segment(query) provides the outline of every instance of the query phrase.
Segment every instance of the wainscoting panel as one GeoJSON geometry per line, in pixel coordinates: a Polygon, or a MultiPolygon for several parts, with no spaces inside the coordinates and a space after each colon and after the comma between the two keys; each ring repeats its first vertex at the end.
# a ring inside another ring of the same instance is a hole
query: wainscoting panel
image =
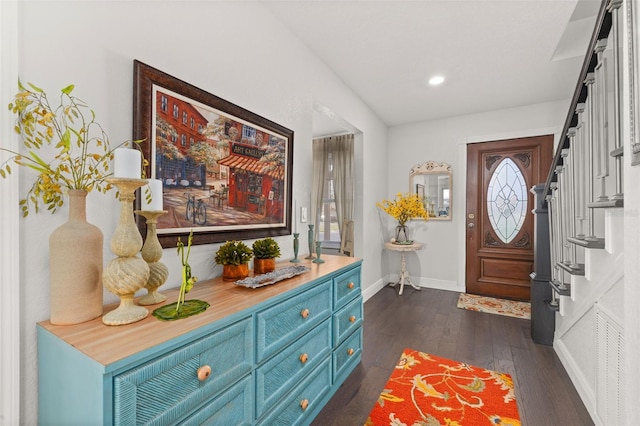
{"type": "Polygon", "coordinates": [[[596,408],[597,414],[602,423],[606,425],[621,425],[621,418],[623,414],[621,409],[624,389],[624,336],[622,326],[610,315],[596,303],[596,347],[597,355],[596,378],[596,408]]]}

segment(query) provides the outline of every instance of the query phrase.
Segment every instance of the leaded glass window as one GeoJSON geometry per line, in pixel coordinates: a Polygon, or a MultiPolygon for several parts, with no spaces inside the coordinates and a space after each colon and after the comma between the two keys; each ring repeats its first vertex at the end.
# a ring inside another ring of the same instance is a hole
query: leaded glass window
{"type": "Polygon", "coordinates": [[[525,178],[515,163],[509,158],[505,158],[497,167],[491,177],[487,191],[487,209],[491,225],[500,239],[506,244],[512,241],[518,233],[523,225],[526,214],[528,195],[525,178]]]}

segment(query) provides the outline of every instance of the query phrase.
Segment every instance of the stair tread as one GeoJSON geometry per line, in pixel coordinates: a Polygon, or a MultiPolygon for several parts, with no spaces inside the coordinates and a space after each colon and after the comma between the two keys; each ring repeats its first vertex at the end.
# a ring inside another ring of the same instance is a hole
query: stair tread
{"type": "Polygon", "coordinates": [[[566,239],[571,243],[578,245],[585,248],[598,249],[605,249],[605,238],[597,238],[594,240],[587,240],[583,238],[570,237],[566,239]]]}
{"type": "Polygon", "coordinates": [[[564,284],[564,288],[562,288],[562,284],[556,280],[550,280],[549,283],[557,294],[563,296],[569,296],[571,293],[571,288],[570,284],[564,284]]]}

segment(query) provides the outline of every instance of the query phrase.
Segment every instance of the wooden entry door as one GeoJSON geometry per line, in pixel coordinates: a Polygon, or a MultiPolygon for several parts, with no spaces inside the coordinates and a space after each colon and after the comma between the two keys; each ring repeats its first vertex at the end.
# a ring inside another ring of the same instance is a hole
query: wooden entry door
{"type": "Polygon", "coordinates": [[[533,270],[533,216],[534,200],[530,190],[534,185],[546,181],[553,156],[553,135],[541,136],[472,144],[467,146],[467,203],[465,220],[466,232],[466,289],[468,293],[511,299],[530,300],[530,274],[533,270]]]}

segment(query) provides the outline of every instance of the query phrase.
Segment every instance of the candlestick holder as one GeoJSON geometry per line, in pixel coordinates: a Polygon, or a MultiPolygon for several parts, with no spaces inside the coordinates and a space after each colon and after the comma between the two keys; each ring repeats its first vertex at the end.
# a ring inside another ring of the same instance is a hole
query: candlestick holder
{"type": "Polygon", "coordinates": [[[313,256],[314,251],[313,246],[314,248],[314,225],[309,223],[308,228],[308,239],[309,255],[304,259],[314,259],[314,254],[313,256]]]}
{"type": "Polygon", "coordinates": [[[165,283],[168,277],[169,272],[167,266],[160,261],[163,253],[162,248],[157,236],[157,221],[159,217],[169,212],[165,210],[154,211],[140,210],[136,210],[135,213],[145,218],[147,227],[146,239],[141,251],[142,257],[147,263],[150,271],[150,275],[144,287],[149,293],[138,300],[138,305],[153,305],[166,301],[166,296],[157,292],[157,289],[165,283]]]}
{"type": "Polygon", "coordinates": [[[106,180],[118,187],[121,209],[119,221],[111,241],[111,251],[119,257],[110,261],[103,273],[103,283],[106,289],[120,298],[120,305],[114,310],[103,316],[102,320],[105,325],[122,325],[140,321],[148,316],[148,309],[134,304],[133,299],[136,292],[145,286],[150,277],[150,270],[146,261],[137,256],[143,244],[142,237],[135,223],[133,213],[133,202],[135,198],[135,191],[147,182],[145,179],[121,178],[111,178],[106,180]]]}
{"type": "Polygon", "coordinates": [[[298,263],[302,261],[298,259],[299,245],[299,233],[293,233],[294,240],[293,241],[294,258],[289,261],[293,263],[298,263]]]}
{"type": "Polygon", "coordinates": [[[317,257],[311,262],[318,264],[324,263],[325,261],[320,258],[321,254],[321,242],[319,241],[315,243],[316,245],[316,251],[317,257]]]}

